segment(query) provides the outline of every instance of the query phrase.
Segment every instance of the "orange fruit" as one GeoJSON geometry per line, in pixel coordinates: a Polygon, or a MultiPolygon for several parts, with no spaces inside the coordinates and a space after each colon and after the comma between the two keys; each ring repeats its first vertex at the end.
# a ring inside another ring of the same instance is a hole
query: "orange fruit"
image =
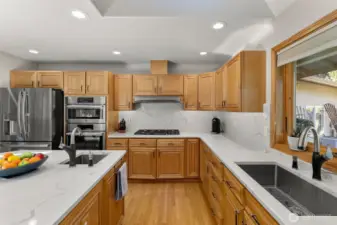
{"type": "Polygon", "coordinates": [[[16,159],[11,162],[14,163],[17,165],[22,161],[20,159],[16,159]]]}
{"type": "Polygon", "coordinates": [[[12,162],[5,162],[4,164],[3,162],[2,169],[6,169],[15,168],[17,167],[17,164],[12,162]]]}
{"type": "Polygon", "coordinates": [[[9,157],[13,155],[13,153],[9,152],[5,153],[4,152],[3,159],[6,160],[9,158],[9,157]]]}
{"type": "Polygon", "coordinates": [[[35,156],[31,158],[27,161],[30,163],[34,163],[41,160],[39,157],[38,157],[35,156]]]}

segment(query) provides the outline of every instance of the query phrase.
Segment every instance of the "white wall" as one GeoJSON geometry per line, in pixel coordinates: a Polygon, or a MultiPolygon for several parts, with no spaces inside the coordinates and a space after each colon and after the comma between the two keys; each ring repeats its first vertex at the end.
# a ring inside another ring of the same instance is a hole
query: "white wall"
{"type": "Polygon", "coordinates": [[[36,64],[7,54],[3,53],[0,52],[0,87],[8,87],[9,85],[10,75],[10,71],[16,69],[36,69],[36,64]]]}
{"type": "MultiPolygon", "coordinates": [[[[111,71],[114,73],[119,73],[123,74],[132,73],[136,73],[140,74],[143,73],[147,74],[150,73],[150,63],[138,64],[114,63],[65,63],[59,62],[61,63],[38,63],[38,69],[41,70],[106,70],[111,71]]],[[[214,71],[222,65],[218,63],[210,64],[177,64],[169,63],[169,73],[200,73],[205,72],[214,71]]]]}

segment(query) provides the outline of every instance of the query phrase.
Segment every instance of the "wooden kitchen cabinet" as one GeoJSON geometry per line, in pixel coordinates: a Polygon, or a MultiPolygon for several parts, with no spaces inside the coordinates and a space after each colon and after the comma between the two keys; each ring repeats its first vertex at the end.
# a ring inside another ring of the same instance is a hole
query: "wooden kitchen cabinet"
{"type": "Polygon", "coordinates": [[[199,177],[200,173],[200,156],[199,143],[199,139],[187,139],[186,144],[186,150],[185,148],[186,154],[186,177],[191,178],[195,178],[199,177]]]}
{"type": "Polygon", "coordinates": [[[35,87],[42,88],[48,88],[63,89],[64,78],[63,73],[64,72],[58,71],[38,71],[37,74],[37,86],[35,87]]]}
{"type": "Polygon", "coordinates": [[[250,218],[250,217],[245,211],[244,214],[244,223],[242,224],[247,225],[256,225],[256,223],[252,220],[254,219],[250,218]]]}
{"type": "Polygon", "coordinates": [[[130,146],[129,153],[129,178],[134,179],[156,179],[156,171],[157,161],[156,152],[156,148],[131,147],[130,146]]]}
{"type": "Polygon", "coordinates": [[[108,80],[109,72],[105,71],[87,71],[86,74],[86,94],[89,95],[108,95],[108,80]]]}
{"type": "Polygon", "coordinates": [[[64,72],[64,90],[65,94],[70,95],[84,95],[86,90],[86,73],[83,71],[66,71],[68,72],[64,72]]]}
{"type": "Polygon", "coordinates": [[[103,225],[102,222],[102,209],[101,204],[103,200],[102,195],[103,195],[102,188],[103,182],[101,182],[93,188],[89,193],[65,218],[60,224],[61,225],[72,225],[76,224],[83,225],[87,224],[88,225],[103,225]]]}
{"type": "Polygon", "coordinates": [[[227,225],[232,225],[243,224],[244,218],[244,208],[240,203],[235,197],[229,189],[228,188],[225,192],[224,203],[224,224],[227,225]]]}
{"type": "Polygon", "coordinates": [[[114,76],[114,101],[115,99],[114,105],[114,109],[117,111],[125,111],[132,110],[133,101],[132,100],[132,75],[128,74],[122,75],[119,74],[114,76]]]}
{"type": "Polygon", "coordinates": [[[133,75],[133,95],[136,96],[152,96],[157,95],[157,76],[155,75],[133,75]]]}
{"type": "Polygon", "coordinates": [[[224,84],[224,106],[226,111],[251,112],[263,112],[263,105],[266,100],[265,92],[266,86],[265,78],[266,80],[266,55],[265,51],[242,51],[226,64],[227,66],[227,73],[226,78],[224,84]]]}
{"type": "Polygon", "coordinates": [[[198,76],[196,75],[185,75],[184,78],[184,109],[187,110],[197,110],[198,108],[198,76]]]}
{"type": "Polygon", "coordinates": [[[36,71],[11,71],[10,74],[10,87],[13,88],[32,88],[36,87],[36,71]]]}
{"type": "Polygon", "coordinates": [[[225,87],[226,89],[227,75],[227,69],[226,65],[225,65],[220,68],[220,69],[216,71],[215,76],[215,106],[216,110],[222,110],[225,108],[226,94],[225,87]]]}
{"type": "Polygon", "coordinates": [[[157,159],[157,178],[160,179],[167,179],[184,178],[184,149],[182,148],[158,148],[157,151],[158,156],[157,159]]]}
{"type": "Polygon", "coordinates": [[[184,79],[183,75],[159,75],[158,78],[158,95],[178,96],[182,96],[184,92],[184,79]]]}
{"type": "Polygon", "coordinates": [[[198,109],[201,110],[214,110],[215,106],[215,73],[213,72],[209,72],[211,73],[207,73],[199,75],[198,97],[198,101],[199,101],[198,105],[198,109]]]}

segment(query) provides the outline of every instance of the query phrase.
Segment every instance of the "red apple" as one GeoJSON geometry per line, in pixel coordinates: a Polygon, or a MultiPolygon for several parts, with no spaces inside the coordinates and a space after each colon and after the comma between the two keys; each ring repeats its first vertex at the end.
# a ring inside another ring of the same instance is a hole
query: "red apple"
{"type": "Polygon", "coordinates": [[[41,159],[45,158],[43,157],[45,156],[41,153],[39,153],[35,155],[35,157],[39,157],[41,159]]]}

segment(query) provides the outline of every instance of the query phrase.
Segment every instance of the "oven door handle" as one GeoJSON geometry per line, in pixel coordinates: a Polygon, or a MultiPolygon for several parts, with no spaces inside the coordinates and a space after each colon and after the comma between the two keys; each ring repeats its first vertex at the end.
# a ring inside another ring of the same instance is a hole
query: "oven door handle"
{"type": "MultiPolygon", "coordinates": [[[[103,132],[82,132],[82,134],[80,133],[75,133],[75,136],[104,136],[105,133],[103,132]]],[[[73,133],[70,132],[67,132],[66,135],[69,136],[73,133]]]]}
{"type": "Polygon", "coordinates": [[[103,109],[106,107],[103,105],[67,105],[66,108],[71,109],[103,109]]]}

